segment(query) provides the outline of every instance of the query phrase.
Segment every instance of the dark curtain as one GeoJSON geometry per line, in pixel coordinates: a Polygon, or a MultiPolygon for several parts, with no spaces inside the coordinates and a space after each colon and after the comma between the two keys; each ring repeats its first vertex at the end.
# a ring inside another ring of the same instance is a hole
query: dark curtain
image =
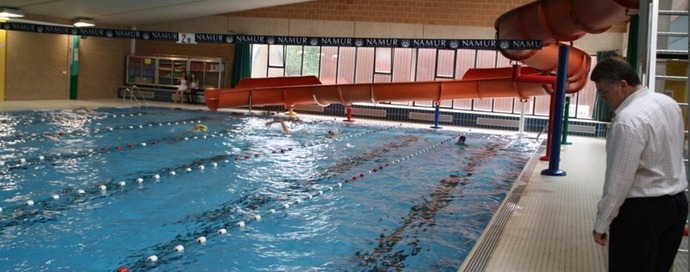
{"type": "MultiPolygon", "coordinates": [[[[592,119],[602,121],[611,121],[613,114],[607,102],[603,100],[600,96],[600,92],[597,90],[595,98],[594,107],[592,115],[592,119]]],[[[616,51],[601,51],[597,53],[597,60],[600,61],[608,57],[617,56],[616,51]]]]}
{"type": "Polygon", "coordinates": [[[241,79],[251,77],[251,59],[250,44],[235,44],[235,52],[233,64],[233,69],[231,85],[234,88],[241,79]]]}

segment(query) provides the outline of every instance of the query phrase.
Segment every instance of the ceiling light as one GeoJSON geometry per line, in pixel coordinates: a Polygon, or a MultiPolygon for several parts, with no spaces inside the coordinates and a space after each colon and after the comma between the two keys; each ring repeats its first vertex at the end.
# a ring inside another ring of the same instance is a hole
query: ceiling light
{"type": "Polygon", "coordinates": [[[4,8],[0,8],[0,17],[11,18],[15,18],[24,17],[24,12],[21,10],[11,8],[7,8],[3,7],[4,8]]]}
{"type": "Polygon", "coordinates": [[[95,26],[95,22],[93,20],[82,18],[78,18],[73,21],[73,25],[76,27],[91,27],[95,26]]]}

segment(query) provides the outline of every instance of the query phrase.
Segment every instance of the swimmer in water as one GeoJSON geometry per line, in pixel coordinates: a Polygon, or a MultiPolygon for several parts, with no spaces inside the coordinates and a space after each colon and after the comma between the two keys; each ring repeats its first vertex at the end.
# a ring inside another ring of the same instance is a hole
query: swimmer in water
{"type": "Polygon", "coordinates": [[[80,113],[90,115],[96,115],[99,113],[93,109],[89,107],[81,106],[83,107],[78,107],[72,110],[72,111],[76,113],[80,113]]]}
{"type": "Polygon", "coordinates": [[[208,131],[208,127],[206,125],[202,124],[196,124],[193,129],[192,131],[195,132],[206,132],[208,131]]]}
{"type": "Polygon", "coordinates": [[[325,136],[326,138],[333,139],[338,137],[339,135],[338,131],[336,130],[329,130],[325,136]]]}
{"type": "Polygon", "coordinates": [[[458,145],[462,146],[466,146],[468,145],[464,142],[466,141],[466,136],[463,135],[462,137],[461,135],[456,143],[458,145]]]}
{"type": "Polygon", "coordinates": [[[272,121],[266,122],[266,126],[269,127],[273,124],[276,123],[280,123],[282,128],[283,132],[287,134],[290,133],[288,126],[286,125],[285,121],[279,118],[274,118],[272,121]]]}

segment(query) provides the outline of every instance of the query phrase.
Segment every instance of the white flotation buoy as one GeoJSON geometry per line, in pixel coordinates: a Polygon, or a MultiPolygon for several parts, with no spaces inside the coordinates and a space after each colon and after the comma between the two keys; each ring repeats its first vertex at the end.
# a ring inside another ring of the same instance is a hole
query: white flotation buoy
{"type": "Polygon", "coordinates": [[[52,199],[56,200],[60,198],[60,196],[56,194],[52,194],[51,197],[52,199]]]}
{"type": "Polygon", "coordinates": [[[179,252],[185,251],[184,250],[184,246],[180,245],[178,245],[174,247],[174,251],[179,252]]]}
{"type": "Polygon", "coordinates": [[[107,190],[107,186],[105,185],[100,185],[99,188],[102,192],[103,191],[107,190]]]}
{"type": "Polygon", "coordinates": [[[258,215],[258,214],[254,216],[254,219],[258,221],[262,219],[261,215],[258,215]]]}
{"type": "Polygon", "coordinates": [[[338,182],[340,183],[337,183],[338,188],[339,187],[342,187],[342,183],[338,182]]]}
{"type": "Polygon", "coordinates": [[[215,162],[213,162],[212,165],[213,167],[217,167],[218,164],[215,162]]]}
{"type": "Polygon", "coordinates": [[[118,182],[118,184],[120,187],[124,187],[126,184],[127,183],[123,181],[119,181],[121,182],[118,182]]]}
{"type": "Polygon", "coordinates": [[[223,228],[220,229],[216,232],[219,234],[226,234],[227,232],[227,230],[223,228]]]}
{"type": "Polygon", "coordinates": [[[145,143],[141,143],[141,146],[145,146],[144,147],[148,145],[145,143]]]}
{"type": "Polygon", "coordinates": [[[174,175],[172,176],[176,175],[176,172],[175,171],[170,171],[170,175],[174,175]]]}
{"type": "Polygon", "coordinates": [[[20,161],[20,163],[24,164],[26,161],[26,159],[25,158],[21,158],[20,161]]]}
{"type": "Polygon", "coordinates": [[[41,161],[45,159],[45,157],[41,155],[42,156],[37,157],[40,159],[38,160],[42,160],[41,161]]]}
{"type": "Polygon", "coordinates": [[[202,236],[196,239],[196,241],[200,244],[202,244],[206,242],[207,241],[206,237],[202,236]]]}
{"type": "Polygon", "coordinates": [[[200,164],[199,169],[204,170],[205,168],[205,166],[204,165],[201,165],[200,164]]]}
{"type": "Polygon", "coordinates": [[[287,203],[284,203],[283,206],[284,208],[288,208],[291,206],[287,203]]]}
{"type": "Polygon", "coordinates": [[[153,256],[149,256],[147,259],[147,261],[152,262],[156,262],[158,259],[159,258],[155,255],[151,255],[153,256]]]}
{"type": "Polygon", "coordinates": [[[155,179],[159,179],[160,177],[160,175],[156,174],[152,177],[155,179]]]}
{"type": "Polygon", "coordinates": [[[77,192],[79,194],[85,194],[85,191],[82,189],[78,189],[77,192]]]}
{"type": "Polygon", "coordinates": [[[143,183],[144,179],[143,181],[143,178],[137,178],[136,181],[138,183],[143,183]]]}
{"type": "Polygon", "coordinates": [[[245,222],[243,221],[239,221],[237,224],[238,227],[243,228],[245,226],[245,222]]]}
{"type": "Polygon", "coordinates": [[[185,169],[186,172],[191,172],[192,170],[192,169],[188,167],[188,168],[185,169]]]}
{"type": "Polygon", "coordinates": [[[298,204],[302,202],[302,200],[300,199],[296,199],[295,202],[296,203],[298,204]]]}
{"type": "Polygon", "coordinates": [[[26,205],[29,206],[33,206],[34,205],[34,201],[30,200],[28,200],[27,202],[26,200],[26,205]]]}
{"type": "Polygon", "coordinates": [[[270,209],[269,212],[270,213],[272,214],[276,212],[276,210],[274,209],[270,209]]]}

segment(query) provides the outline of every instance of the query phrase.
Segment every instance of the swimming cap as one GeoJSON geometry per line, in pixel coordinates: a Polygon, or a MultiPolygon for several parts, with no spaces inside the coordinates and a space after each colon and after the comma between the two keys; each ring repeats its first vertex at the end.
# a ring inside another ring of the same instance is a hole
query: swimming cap
{"type": "Polygon", "coordinates": [[[208,128],[207,126],[202,124],[201,126],[200,124],[200,130],[203,132],[207,132],[208,128]]]}

